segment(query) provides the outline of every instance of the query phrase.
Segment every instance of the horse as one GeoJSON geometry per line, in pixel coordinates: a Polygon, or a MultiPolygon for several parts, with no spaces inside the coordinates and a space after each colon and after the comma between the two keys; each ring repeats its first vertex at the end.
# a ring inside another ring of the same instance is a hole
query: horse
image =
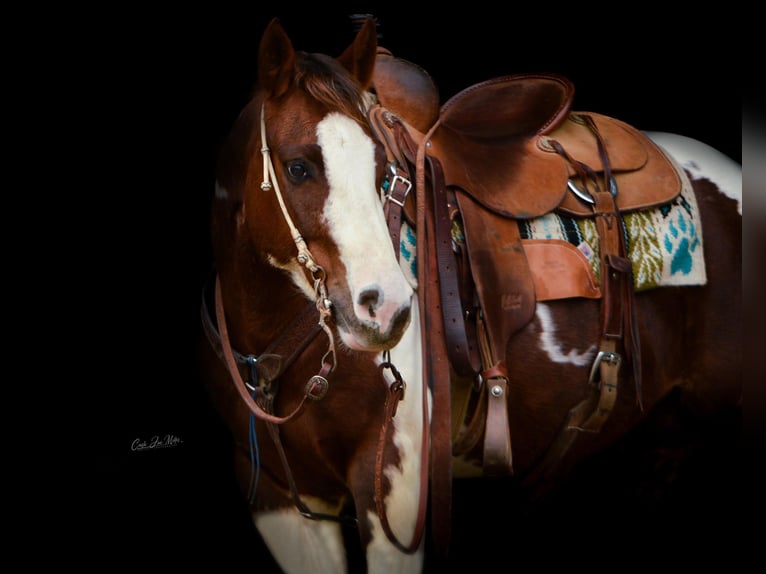
{"type": "Polygon", "coordinates": [[[213,403],[233,436],[236,477],[254,524],[276,564],[285,572],[417,572],[448,558],[452,545],[453,480],[517,485],[536,494],[550,492],[579,465],[616,445],[668,402],[706,424],[741,410],[741,207],[735,193],[741,188],[741,168],[729,158],[700,142],[660,132],[645,139],[638,130],[603,116],[570,112],[571,84],[558,76],[503,78],[475,86],[441,107],[427,72],[379,47],[374,22],[367,19],[339,57],[297,51],[277,18],[266,27],[258,49],[258,82],[221,149],[210,219],[214,272],[202,296],[201,366],[213,403]],[[698,275],[691,284],[653,280],[638,289],[632,280],[649,272],[631,259],[639,250],[674,252],[670,266],[698,275]],[[545,235],[566,226],[568,234],[589,235],[598,254],[545,235]],[[673,220],[664,240],[633,234],[655,228],[662,217],[673,220]]]}

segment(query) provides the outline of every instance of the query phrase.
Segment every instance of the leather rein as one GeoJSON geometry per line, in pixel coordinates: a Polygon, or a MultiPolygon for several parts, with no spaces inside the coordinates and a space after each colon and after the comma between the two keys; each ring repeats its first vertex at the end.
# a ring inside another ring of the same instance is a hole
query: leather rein
{"type": "MultiPolygon", "coordinates": [[[[328,350],[323,357],[319,373],[310,378],[306,386],[303,398],[294,410],[284,417],[278,417],[264,410],[251,396],[242,378],[229,341],[219,277],[216,277],[215,292],[215,301],[218,332],[220,337],[223,356],[226,366],[240,396],[253,415],[269,423],[282,424],[293,418],[302,408],[307,398],[321,398],[326,392],[328,385],[327,376],[335,369],[335,352],[334,335],[327,324],[332,312],[332,303],[327,294],[325,283],[325,271],[315,261],[304,239],[294,223],[288,212],[277,181],[267,142],[263,107],[262,106],[260,120],[262,144],[261,152],[263,157],[263,180],[260,186],[263,191],[274,190],[284,218],[289,227],[298,252],[297,261],[307,269],[314,281],[315,307],[319,314],[318,327],[325,332],[329,340],[328,350]]],[[[307,336],[313,339],[317,333],[312,329],[307,336]]],[[[254,386],[259,382],[255,379],[254,386]]],[[[311,317],[307,313],[302,314],[311,317]]]]}
{"type": "MultiPolygon", "coordinates": [[[[220,277],[216,274],[214,285],[215,325],[207,304],[207,294],[203,294],[202,323],[209,341],[223,361],[233,382],[238,394],[253,416],[265,422],[279,455],[290,489],[293,501],[302,516],[315,520],[357,523],[357,517],[313,512],[301,499],[279,437],[278,425],[286,423],[301,412],[308,398],[316,402],[324,397],[329,387],[328,377],[335,370],[336,358],[333,332],[327,323],[332,314],[332,302],[327,293],[325,271],[314,259],[303,237],[290,216],[279,188],[266,138],[264,109],[262,105],[260,119],[263,165],[263,180],[260,186],[263,191],[274,190],[284,218],[289,227],[298,252],[296,259],[309,273],[314,283],[315,299],[265,352],[258,356],[241,354],[232,348],[226,323],[220,277]],[[285,416],[276,416],[272,410],[273,396],[270,387],[300,356],[322,330],[329,339],[328,350],[323,356],[319,372],[307,381],[301,401],[285,416]],[[250,367],[251,383],[246,383],[241,375],[240,366],[250,367]],[[297,336],[301,342],[296,346],[294,340],[297,336]],[[284,333],[291,333],[291,337],[285,338],[284,333]],[[320,315],[317,322],[314,310],[320,315]]],[[[427,503],[429,442],[426,386],[424,381],[423,410],[423,430],[419,506],[415,529],[410,544],[404,545],[393,532],[388,521],[383,500],[383,453],[398,403],[404,396],[405,384],[399,372],[390,361],[387,351],[379,367],[382,377],[384,369],[389,369],[395,380],[389,385],[384,408],[385,412],[376,453],[374,484],[376,509],[384,531],[391,542],[402,552],[413,553],[419,548],[424,534],[427,503]]]]}

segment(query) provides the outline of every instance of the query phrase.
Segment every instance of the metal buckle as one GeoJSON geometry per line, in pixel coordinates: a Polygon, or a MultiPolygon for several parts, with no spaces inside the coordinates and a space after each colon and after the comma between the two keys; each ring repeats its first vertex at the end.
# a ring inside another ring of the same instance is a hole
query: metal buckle
{"type": "Polygon", "coordinates": [[[567,182],[568,188],[581,200],[589,204],[594,205],[595,201],[591,194],[588,191],[578,188],[570,178],[567,182]]]}
{"type": "MultiPolygon", "coordinates": [[[[568,179],[567,184],[568,188],[581,200],[589,204],[594,205],[595,201],[592,195],[586,189],[581,189],[570,179],[568,179]]],[[[618,193],[618,187],[615,179],[612,175],[609,180],[609,191],[612,196],[616,197],[618,193]]]]}
{"type": "Polygon", "coordinates": [[[386,193],[386,199],[393,202],[401,207],[404,207],[404,202],[412,188],[412,184],[410,180],[397,174],[396,174],[390,182],[390,184],[386,193]],[[405,183],[407,187],[404,193],[402,200],[393,197],[392,193],[396,185],[398,179],[405,183]]]}
{"type": "Polygon", "coordinates": [[[589,381],[592,384],[596,384],[597,380],[598,370],[601,362],[605,362],[608,364],[615,365],[618,370],[621,364],[621,355],[615,352],[609,351],[599,351],[595,359],[590,372],[589,381]]]}

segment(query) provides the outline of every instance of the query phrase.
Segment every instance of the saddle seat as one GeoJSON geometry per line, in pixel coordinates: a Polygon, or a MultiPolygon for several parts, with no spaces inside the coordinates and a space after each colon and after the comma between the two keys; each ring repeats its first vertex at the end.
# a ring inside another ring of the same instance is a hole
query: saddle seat
{"type": "Polygon", "coordinates": [[[415,143],[421,143],[425,134],[430,132],[428,154],[439,159],[442,165],[446,185],[458,187],[488,209],[505,217],[521,219],[537,217],[557,209],[574,216],[593,216],[592,208],[567,191],[570,178],[577,185],[577,172],[550,144],[557,140],[571,157],[602,173],[601,161],[593,134],[582,119],[585,114],[592,117],[605,143],[619,190],[616,200],[620,212],[636,211],[672,201],[680,192],[681,181],[676,169],[655,144],[639,131],[623,122],[597,113],[570,112],[575,87],[568,79],[556,74],[527,74],[501,77],[480,83],[461,91],[440,108],[438,89],[425,70],[380,48],[376,63],[374,83],[378,101],[406,124],[415,143]]]}

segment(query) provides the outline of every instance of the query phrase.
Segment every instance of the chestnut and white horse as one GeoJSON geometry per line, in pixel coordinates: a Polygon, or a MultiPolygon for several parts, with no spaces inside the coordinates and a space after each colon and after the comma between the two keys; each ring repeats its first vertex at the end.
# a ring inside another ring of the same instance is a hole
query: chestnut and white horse
{"type": "MultiPolygon", "coordinates": [[[[265,30],[258,57],[259,81],[252,99],[240,114],[223,149],[212,204],[212,238],[216,272],[203,307],[205,365],[210,393],[236,444],[236,473],[255,525],[278,565],[286,572],[345,572],[349,570],[348,528],[358,533],[358,555],[368,573],[420,572],[430,564],[428,534],[444,527],[427,519],[430,488],[441,481],[482,474],[474,452],[463,453],[445,480],[430,465],[431,446],[445,429],[431,426],[434,381],[425,381],[423,363],[434,351],[422,345],[430,325],[424,325],[417,276],[402,250],[394,248],[379,192],[388,176],[386,150],[367,119],[375,100],[370,93],[378,50],[374,25],[364,24],[353,43],[338,58],[298,52],[276,19],[265,30]]],[[[619,441],[675,389],[681,389],[682,401],[705,421],[741,405],[741,166],[704,144],[681,136],[654,132],[649,135],[685,169],[693,188],[698,246],[705,277],[696,285],[660,286],[635,294],[637,329],[642,346],[643,410],[638,406],[629,368],[609,420],[599,432],[581,436],[567,452],[568,468],[619,441]]],[[[514,334],[507,347],[507,401],[513,449],[513,476],[503,480],[522,484],[555,441],[571,409],[589,395],[589,375],[599,349],[600,304],[596,298],[537,301],[532,318],[514,334]]],[[[448,500],[430,500],[433,516],[450,517],[448,500]]]]}

